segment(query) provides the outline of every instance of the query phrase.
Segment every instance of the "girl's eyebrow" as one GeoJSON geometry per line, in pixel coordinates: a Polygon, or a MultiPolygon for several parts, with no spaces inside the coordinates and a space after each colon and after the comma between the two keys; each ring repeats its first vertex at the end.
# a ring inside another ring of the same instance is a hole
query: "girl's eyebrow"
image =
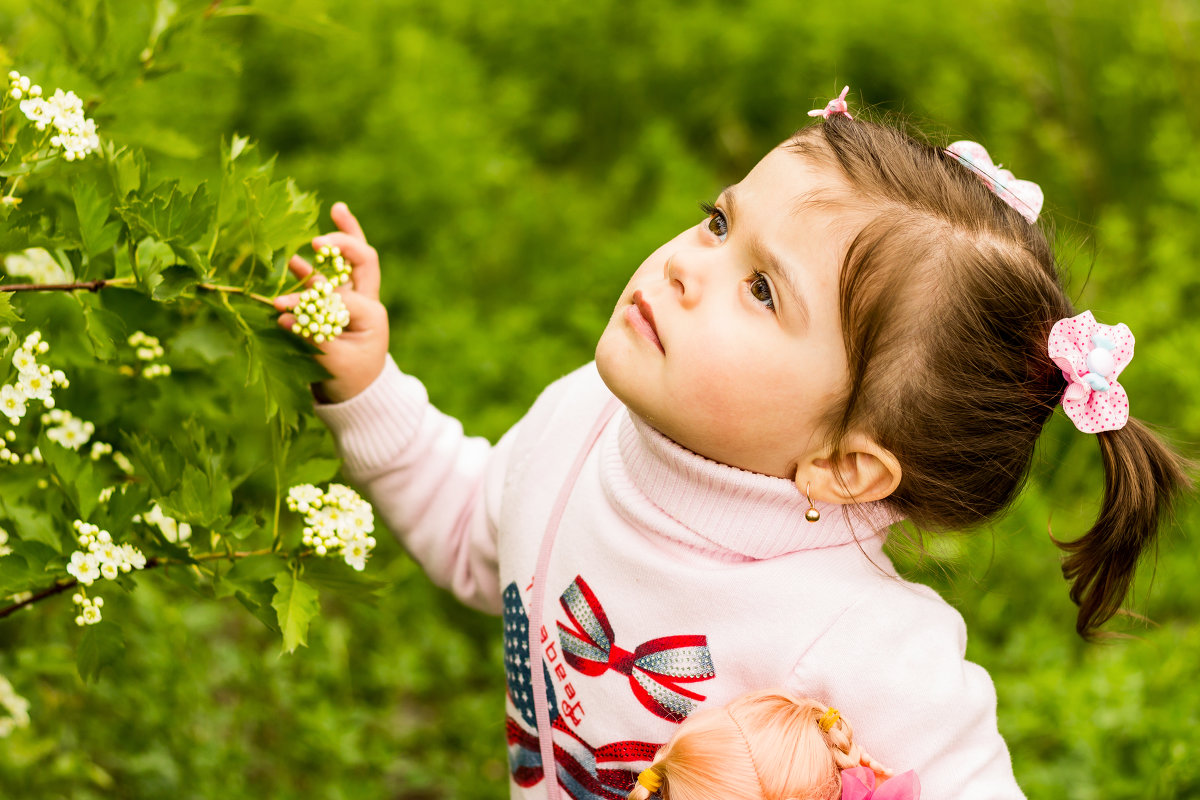
{"type": "MultiPolygon", "coordinates": [[[[755,234],[746,234],[751,255],[757,263],[761,264],[764,270],[780,281],[792,300],[802,325],[807,327],[809,320],[809,311],[806,301],[793,280],[794,271],[755,234]]],[[[736,197],[734,184],[724,188],[718,198],[719,202],[723,196],[727,209],[730,227],[732,230],[736,217],[736,197]]]]}

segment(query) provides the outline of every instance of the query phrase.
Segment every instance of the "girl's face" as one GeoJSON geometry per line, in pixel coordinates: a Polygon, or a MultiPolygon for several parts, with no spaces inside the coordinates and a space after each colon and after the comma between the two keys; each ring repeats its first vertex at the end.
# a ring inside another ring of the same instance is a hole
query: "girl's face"
{"type": "Polygon", "coordinates": [[[823,446],[821,419],[846,386],[848,375],[838,309],[838,270],[850,236],[834,224],[834,214],[799,201],[816,190],[841,188],[834,176],[792,153],[776,147],[741,182],[724,190],[707,218],[680,233],[649,256],[630,279],[597,346],[596,361],[601,378],[621,401],[660,432],[692,451],[725,464],[778,477],[793,478],[798,464],[818,456],[823,446]]]}

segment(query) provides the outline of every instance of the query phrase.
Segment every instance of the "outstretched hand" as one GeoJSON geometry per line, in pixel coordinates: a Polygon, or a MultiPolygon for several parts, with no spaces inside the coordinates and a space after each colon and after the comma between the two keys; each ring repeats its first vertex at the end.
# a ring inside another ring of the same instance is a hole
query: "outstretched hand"
{"type": "MultiPolygon", "coordinates": [[[[350,280],[336,288],[349,313],[350,321],[341,334],[317,345],[322,352],[316,358],[333,377],[314,385],[314,393],[323,402],[342,402],[365,390],[382,371],[387,358],[389,333],[387,311],[379,300],[381,274],[377,252],[367,241],[360,225],[345,203],[337,202],[331,208],[331,218],[340,230],[313,238],[312,244],[315,250],[325,246],[337,247],[352,270],[350,280]]],[[[289,270],[309,288],[325,280],[307,260],[296,254],[288,263],[289,270]]],[[[282,312],[277,323],[289,331],[297,320],[292,310],[299,302],[299,294],[287,294],[275,298],[274,307],[282,312]]]]}

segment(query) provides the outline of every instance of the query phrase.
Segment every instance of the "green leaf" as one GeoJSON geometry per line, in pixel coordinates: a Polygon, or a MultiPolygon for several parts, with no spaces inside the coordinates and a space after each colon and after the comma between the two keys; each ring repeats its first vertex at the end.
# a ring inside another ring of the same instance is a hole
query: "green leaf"
{"type": "Polygon", "coordinates": [[[21,317],[12,303],[12,293],[0,291],[0,325],[11,325],[21,321],[21,317]]]}
{"type": "Polygon", "coordinates": [[[96,624],[87,626],[78,647],[76,655],[77,667],[80,676],[86,683],[98,680],[103,669],[114,664],[124,656],[125,643],[119,626],[114,623],[102,621],[96,624]]]}
{"type": "Polygon", "coordinates": [[[72,294],[81,307],[89,346],[95,358],[101,361],[110,361],[116,359],[118,342],[124,342],[127,336],[125,320],[119,315],[102,306],[100,298],[90,293],[76,292],[72,294]]]}
{"type": "Polygon", "coordinates": [[[282,572],[273,579],[277,590],[271,606],[276,610],[279,626],[283,636],[282,650],[291,653],[299,646],[306,645],[307,630],[311,619],[319,613],[318,592],[314,587],[292,576],[290,572],[282,572]]]}
{"type": "Polygon", "coordinates": [[[17,532],[25,542],[39,542],[60,552],[62,548],[62,532],[54,518],[44,511],[12,499],[0,498],[0,504],[17,528],[17,532]]]}
{"type": "Polygon", "coordinates": [[[203,182],[189,194],[182,190],[176,181],[156,187],[151,193],[145,192],[140,196],[132,196],[126,204],[118,207],[117,211],[139,238],[148,236],[170,245],[177,256],[202,273],[207,267],[193,246],[198,242],[207,230],[215,210],[203,182]]]}
{"type": "Polygon", "coordinates": [[[0,558],[0,596],[4,597],[31,588],[41,576],[40,572],[34,572],[30,570],[28,562],[20,555],[16,553],[11,553],[0,558]]]}
{"type": "Polygon", "coordinates": [[[39,436],[38,445],[46,464],[58,479],[59,486],[69,499],[80,519],[87,520],[99,502],[99,494],[105,485],[103,480],[97,471],[95,463],[90,458],[50,440],[44,432],[39,436]]]}
{"type": "Polygon", "coordinates": [[[123,449],[136,467],[139,473],[147,478],[152,485],[154,495],[160,497],[167,496],[179,483],[179,476],[183,468],[183,458],[175,447],[163,447],[160,442],[145,440],[135,434],[123,432],[123,449]]]}
{"type": "Polygon", "coordinates": [[[154,299],[164,302],[168,302],[174,300],[202,280],[192,267],[184,265],[173,265],[164,270],[157,276],[158,280],[153,287],[152,295],[154,299]]]}
{"type": "Polygon", "coordinates": [[[256,585],[271,581],[286,569],[287,565],[280,557],[273,555],[262,555],[243,558],[236,561],[214,586],[215,593],[218,598],[228,597],[239,591],[254,593],[256,585]]]}
{"type": "Polygon", "coordinates": [[[135,253],[136,273],[147,286],[154,287],[152,277],[162,272],[177,263],[175,252],[169,244],[158,240],[153,237],[147,237],[139,241],[135,253]]]}
{"type": "Polygon", "coordinates": [[[72,193],[79,222],[80,232],[85,251],[90,257],[107,250],[115,245],[121,231],[121,224],[108,221],[111,210],[111,198],[102,196],[93,182],[85,180],[74,181],[72,193]]]}
{"type": "Polygon", "coordinates": [[[366,601],[379,596],[387,587],[383,581],[369,577],[355,570],[340,559],[314,558],[305,561],[304,577],[306,581],[317,587],[334,591],[338,597],[350,597],[362,601],[366,601]]]}

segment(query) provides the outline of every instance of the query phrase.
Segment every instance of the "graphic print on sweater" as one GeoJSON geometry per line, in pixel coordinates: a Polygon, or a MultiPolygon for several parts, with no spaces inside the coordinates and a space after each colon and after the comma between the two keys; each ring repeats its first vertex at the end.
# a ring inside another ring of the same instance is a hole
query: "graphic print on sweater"
{"type": "MultiPolygon", "coordinates": [[[[556,705],[556,693],[545,658],[558,661],[553,672],[561,679],[567,676],[555,643],[543,629],[541,639],[545,651],[539,659],[545,672],[548,710],[555,738],[554,749],[558,782],[573,800],[624,800],[635,785],[638,773],[649,766],[661,743],[622,741],[594,747],[572,730],[568,723],[578,724],[583,711],[581,702],[570,703],[576,692],[569,682],[564,685],[564,693],[568,695],[560,707],[556,705]]],[[[543,780],[544,774],[534,709],[528,634],[529,620],[516,583],[510,583],[503,592],[503,613],[506,675],[509,697],[520,718],[506,717],[509,764],[513,782],[522,787],[534,786],[543,780]]]]}
{"type": "Polygon", "coordinates": [[[559,639],[565,660],[575,670],[589,676],[599,676],[611,669],[628,677],[632,693],[646,709],[664,719],[678,723],[683,721],[706,697],[681,685],[714,679],[715,671],[705,635],[674,635],[649,640],[630,652],[617,645],[613,628],[602,606],[582,576],[577,576],[559,598],[570,624],[558,623],[559,639]]]}

